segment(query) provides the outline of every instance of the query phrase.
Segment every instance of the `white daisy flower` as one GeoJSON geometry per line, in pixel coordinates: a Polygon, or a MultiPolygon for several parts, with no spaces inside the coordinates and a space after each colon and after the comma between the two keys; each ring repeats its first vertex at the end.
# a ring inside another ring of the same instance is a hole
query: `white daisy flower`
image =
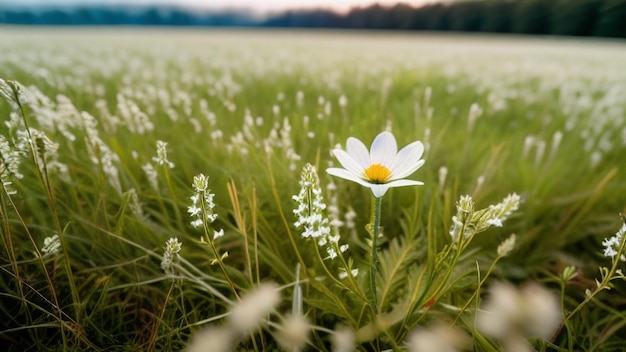
{"type": "Polygon", "coordinates": [[[370,150],[359,140],[353,137],[348,138],[346,145],[346,151],[339,149],[332,150],[335,156],[344,168],[330,168],[326,171],[332,175],[356,182],[372,190],[374,197],[379,198],[383,196],[389,188],[405,186],[423,185],[423,182],[403,179],[413,173],[423,165],[425,160],[421,159],[424,149],[422,142],[416,141],[404,147],[398,152],[396,140],[390,132],[385,131],[377,135],[372,144],[370,150]]]}

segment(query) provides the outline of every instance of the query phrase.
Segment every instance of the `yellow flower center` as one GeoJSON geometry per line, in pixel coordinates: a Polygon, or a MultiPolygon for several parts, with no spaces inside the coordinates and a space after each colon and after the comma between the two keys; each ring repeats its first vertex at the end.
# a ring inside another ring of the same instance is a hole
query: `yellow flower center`
{"type": "Polygon", "coordinates": [[[391,171],[385,166],[381,164],[373,164],[363,171],[365,175],[367,180],[372,183],[378,184],[382,184],[386,183],[391,176],[391,171]]]}

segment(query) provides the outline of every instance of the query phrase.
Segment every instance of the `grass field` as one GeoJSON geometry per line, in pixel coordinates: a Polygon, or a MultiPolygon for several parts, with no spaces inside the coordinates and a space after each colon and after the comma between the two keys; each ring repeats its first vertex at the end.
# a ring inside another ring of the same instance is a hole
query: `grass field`
{"type": "Polygon", "coordinates": [[[2,243],[0,254],[0,342],[10,351],[228,351],[232,350],[341,351],[399,350],[418,351],[622,351],[626,341],[623,263],[626,202],[626,42],[618,41],[375,32],[115,29],[0,28],[0,116],[0,155],[2,243]],[[348,137],[358,138],[367,146],[384,130],[393,133],[399,148],[421,140],[425,164],[407,178],[424,182],[422,186],[392,188],[377,199],[369,188],[328,174],[326,168],[342,166],[332,149],[345,148],[348,137]]]}

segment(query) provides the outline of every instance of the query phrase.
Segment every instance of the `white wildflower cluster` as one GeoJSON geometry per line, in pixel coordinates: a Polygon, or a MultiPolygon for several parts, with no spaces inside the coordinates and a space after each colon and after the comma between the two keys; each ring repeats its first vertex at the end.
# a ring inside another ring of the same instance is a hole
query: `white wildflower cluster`
{"type": "Polygon", "coordinates": [[[172,237],[166,241],[166,246],[161,264],[161,268],[165,271],[166,274],[173,274],[173,267],[172,269],[173,264],[179,257],[179,253],[182,248],[182,244],[176,237],[172,237]]]}
{"type": "Polygon", "coordinates": [[[501,227],[503,222],[507,219],[510,214],[518,209],[520,201],[520,196],[514,193],[507,196],[502,202],[495,205],[491,205],[487,208],[475,211],[474,208],[474,202],[470,195],[463,195],[457,203],[457,213],[452,218],[453,223],[450,232],[453,241],[458,240],[462,234],[464,239],[470,238],[477,233],[481,232],[492,226],[501,227]]]}
{"type": "Polygon", "coordinates": [[[119,171],[115,164],[119,164],[120,160],[119,156],[100,138],[97,128],[97,122],[93,116],[86,112],[81,112],[81,122],[86,134],[85,141],[91,162],[106,176],[110,185],[120,193],[122,193],[122,188],[119,176],[119,171]]]}
{"type": "Polygon", "coordinates": [[[54,235],[54,236],[47,237],[44,239],[43,246],[41,249],[41,252],[43,256],[54,255],[58,254],[60,252],[61,248],[61,243],[60,239],[58,235],[54,235]]]}
{"type": "MultiPolygon", "coordinates": [[[[214,200],[214,195],[208,188],[208,183],[209,177],[202,174],[195,176],[192,185],[195,191],[194,195],[190,197],[192,205],[188,207],[188,212],[194,219],[190,224],[195,228],[199,228],[207,224],[207,225],[212,223],[217,219],[217,214],[213,212],[215,205],[214,200]]],[[[223,229],[213,231],[213,240],[223,236],[224,234],[223,229]]]]}
{"type": "Polygon", "coordinates": [[[154,129],[154,125],[147,116],[131,98],[121,93],[117,93],[117,107],[120,118],[131,132],[141,135],[154,129]]]}
{"type": "MultiPolygon", "coordinates": [[[[56,172],[61,179],[69,182],[70,177],[67,165],[58,161],[59,156],[58,151],[59,147],[59,143],[54,142],[43,132],[31,127],[28,132],[25,130],[21,130],[17,131],[18,145],[22,146],[28,143],[32,143],[32,148],[35,152],[39,168],[42,173],[47,172],[47,173],[56,172]]],[[[21,149],[22,147],[17,147],[21,149]]]]}
{"type": "Polygon", "coordinates": [[[144,217],[143,207],[142,204],[139,199],[136,189],[132,188],[131,189],[126,192],[125,191],[125,196],[128,197],[129,203],[129,207],[133,215],[139,219],[143,219],[144,217]]]}
{"type": "Polygon", "coordinates": [[[106,133],[110,134],[114,134],[117,130],[117,126],[121,124],[120,120],[117,116],[113,116],[109,110],[106,100],[102,99],[98,99],[95,103],[95,106],[98,112],[103,129],[106,133]]]}
{"type": "Polygon", "coordinates": [[[555,158],[563,138],[563,134],[561,131],[557,131],[553,134],[551,142],[549,153],[547,159],[544,158],[546,151],[548,147],[548,143],[538,137],[531,135],[525,137],[523,146],[522,155],[525,159],[529,157],[532,148],[535,147],[534,165],[537,166],[544,161],[544,163],[552,161],[555,158]]]}
{"type": "Polygon", "coordinates": [[[12,178],[19,179],[23,178],[23,174],[19,173],[19,168],[22,157],[22,152],[13,148],[7,139],[2,135],[0,135],[0,179],[5,189],[9,194],[13,194],[16,192],[12,187],[12,178]]]}
{"type": "Polygon", "coordinates": [[[168,165],[166,166],[170,168],[174,168],[175,164],[168,160],[167,153],[167,147],[168,143],[160,140],[158,140],[156,144],[157,150],[157,156],[152,159],[155,162],[159,165],[168,165]]]}
{"type": "Polygon", "coordinates": [[[142,168],[147,178],[149,183],[154,190],[158,191],[159,188],[158,183],[158,174],[154,167],[151,163],[148,162],[142,166],[142,168]]]}
{"type": "Polygon", "coordinates": [[[327,207],[324,201],[318,175],[314,166],[308,163],[304,167],[301,175],[301,179],[299,183],[301,188],[299,194],[292,197],[297,203],[298,207],[292,211],[298,217],[293,226],[302,230],[301,236],[305,238],[313,238],[320,247],[325,247],[328,255],[327,259],[335,259],[338,255],[337,250],[344,253],[348,248],[348,244],[339,245],[339,234],[332,234],[329,220],[324,213],[327,207]]]}
{"type": "Polygon", "coordinates": [[[121,194],[121,186],[117,168],[114,164],[119,162],[119,157],[106,144],[99,136],[96,119],[87,112],[78,110],[69,98],[63,95],[58,95],[55,102],[49,98],[35,87],[29,87],[28,89],[22,88],[23,102],[27,104],[40,129],[31,128],[27,131],[23,123],[17,114],[13,115],[7,123],[8,128],[15,132],[16,139],[14,143],[17,148],[26,151],[31,147],[36,153],[36,157],[40,167],[46,167],[47,171],[55,171],[63,181],[69,182],[70,178],[67,166],[58,160],[59,143],[54,142],[47,137],[46,132],[54,134],[58,132],[68,141],[74,143],[77,139],[74,131],[79,127],[86,132],[85,142],[87,151],[92,162],[98,169],[106,175],[109,183],[121,194]]]}
{"type": "Polygon", "coordinates": [[[535,283],[527,283],[519,289],[509,283],[497,282],[490,287],[488,299],[482,303],[476,319],[477,328],[484,333],[499,340],[502,344],[503,350],[508,351],[535,351],[525,339],[529,337],[539,337],[545,339],[549,339],[557,327],[561,319],[561,309],[558,297],[542,286],[535,283]]]}
{"type": "MultiPolygon", "coordinates": [[[[49,171],[59,170],[62,175],[67,175],[67,166],[58,162],[58,152],[59,145],[48,138],[45,133],[34,128],[26,129],[24,122],[20,114],[15,111],[9,114],[9,118],[5,123],[11,135],[10,139],[0,134],[0,178],[3,184],[9,193],[15,192],[11,187],[12,183],[11,178],[21,179],[24,176],[19,172],[19,168],[22,158],[30,154],[31,150],[35,152],[35,156],[42,171],[44,167],[49,171]]],[[[0,79],[0,93],[11,105],[14,109],[18,109],[20,104],[27,102],[28,91],[16,82],[11,81],[7,81],[0,79]]]]}
{"type": "Polygon", "coordinates": [[[19,104],[18,99],[19,99],[18,95],[19,87],[14,81],[6,81],[0,77],[0,95],[10,104],[12,109],[18,109],[19,104]]]}
{"type": "Polygon", "coordinates": [[[622,261],[626,261],[626,256],[622,253],[619,252],[624,236],[626,233],[626,219],[623,226],[618,230],[614,236],[604,239],[602,243],[604,247],[604,254],[605,256],[613,258],[619,254],[622,261]]]}

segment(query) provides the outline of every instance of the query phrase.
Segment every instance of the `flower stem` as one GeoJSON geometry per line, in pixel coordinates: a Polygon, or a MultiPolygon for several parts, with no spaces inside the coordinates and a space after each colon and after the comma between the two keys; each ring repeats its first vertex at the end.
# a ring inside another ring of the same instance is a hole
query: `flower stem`
{"type": "Polygon", "coordinates": [[[371,301],[374,313],[377,314],[378,312],[378,308],[376,284],[376,279],[378,272],[379,261],[377,251],[377,239],[379,235],[380,229],[381,201],[381,197],[374,197],[374,207],[371,232],[372,236],[371,260],[370,273],[370,281],[371,301]]]}

